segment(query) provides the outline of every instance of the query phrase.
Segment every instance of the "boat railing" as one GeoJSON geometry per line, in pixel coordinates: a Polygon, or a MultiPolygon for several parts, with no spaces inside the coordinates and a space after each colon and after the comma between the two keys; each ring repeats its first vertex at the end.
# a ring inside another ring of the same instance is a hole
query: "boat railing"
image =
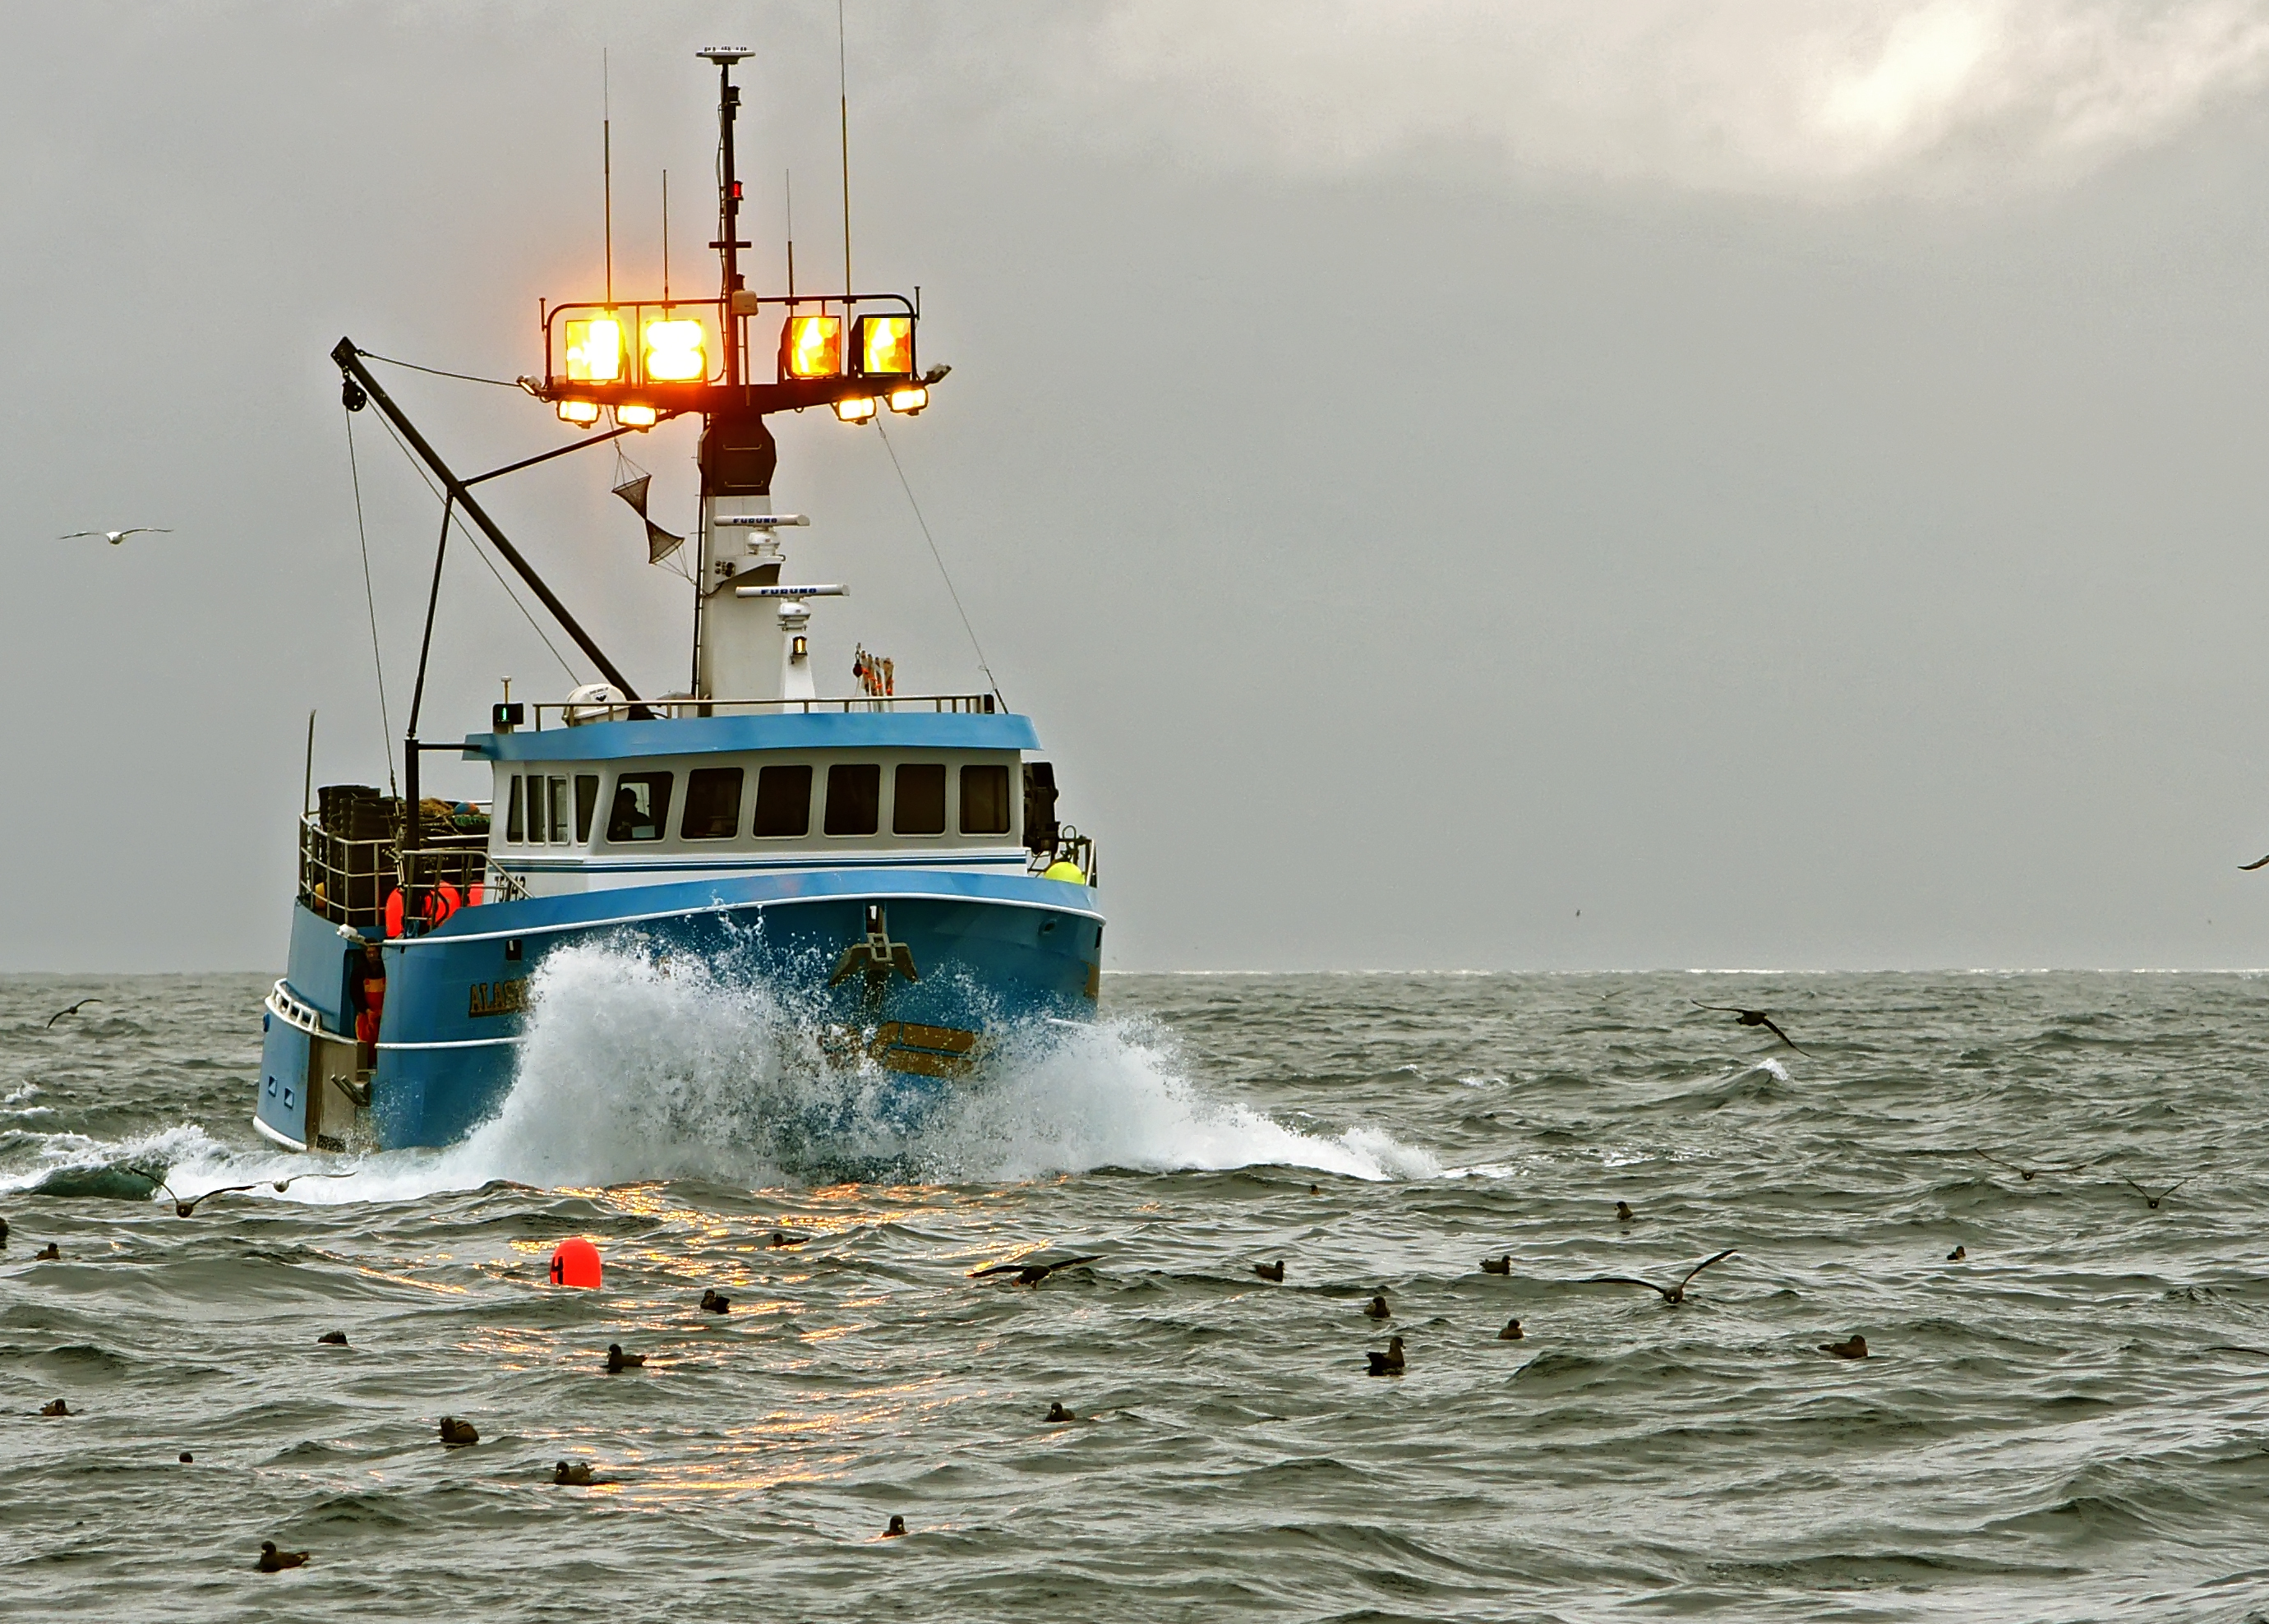
{"type": "Polygon", "coordinates": [[[349,839],[324,829],[314,817],[302,816],[299,828],[299,902],[331,923],[356,926],[377,926],[382,923],[386,902],[399,885],[396,841],[391,838],[349,839]]]}
{"type": "Polygon", "coordinates": [[[433,922],[426,899],[455,894],[456,906],[524,897],[528,893],[523,882],[489,865],[487,835],[471,832],[443,834],[427,830],[424,846],[404,851],[395,838],[350,839],[329,831],[313,816],[300,821],[299,899],[302,905],[336,925],[382,929],[388,924],[388,902],[397,891],[408,890],[399,929],[418,934],[433,922]]]}
{"type": "Polygon", "coordinates": [[[543,729],[547,712],[554,716],[556,725],[576,726],[602,721],[632,720],[677,720],[753,714],[822,714],[907,712],[945,713],[992,714],[998,709],[998,699],[991,693],[977,694],[746,699],[700,699],[674,695],[647,701],[592,701],[530,702],[525,707],[538,731],[543,729]]]}
{"type": "Polygon", "coordinates": [[[1061,825],[1053,842],[1046,842],[1031,853],[1027,872],[1043,875],[1058,862],[1068,861],[1077,866],[1090,888],[1098,884],[1096,845],[1092,838],[1082,835],[1070,824],[1061,825]]]}

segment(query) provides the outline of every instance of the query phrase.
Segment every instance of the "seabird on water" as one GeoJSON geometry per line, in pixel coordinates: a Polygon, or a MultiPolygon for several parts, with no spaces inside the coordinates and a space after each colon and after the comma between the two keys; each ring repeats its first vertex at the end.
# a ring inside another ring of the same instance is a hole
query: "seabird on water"
{"type": "Polygon", "coordinates": [[[63,1399],[58,1398],[41,1407],[40,1414],[47,1417],[67,1417],[72,1414],[63,1399]]]}
{"type": "Polygon", "coordinates": [[[1669,1306],[1679,1306],[1686,1301],[1686,1286],[1700,1273],[1724,1259],[1735,1254],[1736,1249],[1726,1249],[1698,1263],[1674,1286],[1667,1287],[1638,1278],[1616,1276],[1592,1277],[1573,1283],[1622,1283],[1643,1287],[1657,1292],[1669,1306]]]}
{"type": "Polygon", "coordinates": [[[1619,1222],[1628,1223],[1634,1221],[1636,1214],[1627,1201],[1618,1200],[1615,1204],[1615,1215],[1619,1222]]]}
{"type": "Polygon", "coordinates": [[[699,1305],[703,1310],[721,1314],[729,1312],[730,1299],[712,1288],[704,1291],[699,1305]]]}
{"type": "Polygon", "coordinates": [[[1378,1319],[1390,1318],[1392,1311],[1384,1295],[1374,1295],[1364,1311],[1369,1317],[1378,1319]]]}
{"type": "Polygon", "coordinates": [[[556,1465],[553,1480],[555,1484],[572,1486],[588,1486],[595,1481],[591,1469],[588,1463],[561,1459],[556,1465]]]}
{"type": "Polygon", "coordinates": [[[1507,1252],[1497,1259],[1482,1258],[1479,1266],[1482,1272],[1499,1275],[1509,1275],[1511,1272],[1511,1254],[1507,1252]]]}
{"type": "Polygon", "coordinates": [[[1387,1349],[1384,1351],[1366,1350],[1368,1364],[1367,1374],[1373,1377],[1403,1375],[1406,1365],[1403,1340],[1400,1334],[1391,1337],[1387,1349]]]}
{"type": "Polygon", "coordinates": [[[902,1515],[893,1514],[890,1518],[885,1530],[881,1537],[885,1539],[901,1537],[907,1534],[907,1530],[902,1515]]]}
{"type": "Polygon", "coordinates": [[[59,1246],[52,1242],[33,1254],[34,1260],[60,1260],[59,1246]]]}
{"type": "Polygon", "coordinates": [[[1525,1334],[1519,1319],[1516,1318],[1509,1320],[1504,1327],[1497,1335],[1497,1340],[1523,1340],[1525,1334]]]}
{"type": "Polygon", "coordinates": [[[323,1333],[316,1339],[318,1344],[322,1345],[344,1347],[348,1345],[348,1338],[343,1331],[333,1330],[323,1333]]]}
{"type": "Polygon", "coordinates": [[[1950,1262],[1957,1262],[1966,1260],[1967,1253],[1965,1245],[1958,1244],[1947,1254],[1947,1260],[1950,1262]]]}
{"type": "Polygon", "coordinates": [[[303,1567],[308,1562],[309,1553],[306,1551],[290,1552],[279,1550],[273,1540],[262,1542],[260,1556],[255,1563],[255,1571],[270,1573],[303,1567]]]}
{"type": "Polygon", "coordinates": [[[605,1369],[612,1374],[628,1369],[642,1367],[646,1362],[646,1355],[625,1354],[619,1344],[610,1343],[605,1362],[605,1369]]]}
{"type": "Polygon", "coordinates": [[[1864,1359],[1869,1356],[1867,1346],[1864,1336],[1855,1333],[1846,1340],[1839,1343],[1823,1343],[1817,1345],[1820,1351],[1831,1356],[1844,1359],[1864,1359]]]}
{"type": "Polygon", "coordinates": [[[1253,1266],[1253,1272],[1263,1280],[1280,1283],[1285,1279],[1285,1267],[1283,1260],[1280,1259],[1272,1264],[1257,1264],[1253,1266]]]}
{"type": "Polygon", "coordinates": [[[439,1424],[440,1440],[448,1446],[460,1446],[477,1444],[480,1434],[471,1423],[454,1417],[443,1416],[439,1424]]]}
{"type": "Polygon", "coordinates": [[[1075,1414],[1068,1410],[1061,1402],[1052,1402],[1048,1414],[1044,1420],[1048,1423],[1061,1423],[1075,1421],[1078,1418],[1075,1414]]]}

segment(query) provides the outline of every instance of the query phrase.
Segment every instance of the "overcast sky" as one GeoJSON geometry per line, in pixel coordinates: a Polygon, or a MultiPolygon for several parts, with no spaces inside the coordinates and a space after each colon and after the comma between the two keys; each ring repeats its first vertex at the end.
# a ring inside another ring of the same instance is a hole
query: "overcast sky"
{"type": "MultiPolygon", "coordinates": [[[[930,412],[889,430],[1007,697],[1036,719],[1077,826],[1099,838],[1113,968],[2269,965],[2268,812],[2269,4],[2095,0],[1157,0],[1147,4],[847,0],[854,254],[861,286],[923,287],[923,356],[954,365],[930,412]]],[[[743,149],[758,285],[778,285],[784,173],[794,174],[800,281],[839,280],[833,5],[203,4],[8,8],[0,71],[0,653],[11,769],[0,803],[0,969],[276,969],[285,941],[307,711],[319,709],[316,782],[383,780],[383,745],[333,343],[492,377],[540,370],[536,306],[599,291],[601,52],[610,62],[618,292],[658,284],[660,172],[670,169],[674,284],[704,278],[714,84],[697,47],[748,44],[743,149]],[[115,550],[60,531],[171,525],[115,550]]],[[[876,434],[812,415],[783,422],[780,503],[811,513],[793,572],[854,586],[814,617],[823,683],[847,690],[852,641],[895,657],[902,690],[978,688],[974,659],[876,434]]],[[[495,515],[642,688],[683,683],[688,589],[648,566],[605,448],[491,487],[495,515]]],[[[482,727],[499,676],[553,699],[572,680],[468,548],[447,581],[424,731],[482,727]]],[[[438,508],[369,412],[354,422],[392,725],[403,726],[438,508]]],[[[562,443],[546,408],[502,390],[394,373],[404,406],[464,471],[562,443]]],[[[690,424],[632,444],[671,528],[692,520],[690,424]]],[[[472,769],[445,763],[442,787],[484,794],[472,769]]]]}

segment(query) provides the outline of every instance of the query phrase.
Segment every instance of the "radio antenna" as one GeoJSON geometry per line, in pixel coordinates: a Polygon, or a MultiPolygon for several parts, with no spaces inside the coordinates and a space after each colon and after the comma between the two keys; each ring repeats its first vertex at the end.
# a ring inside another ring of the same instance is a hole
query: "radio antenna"
{"type": "Polygon", "coordinates": [[[845,269],[845,298],[846,307],[854,301],[852,268],[850,194],[848,159],[847,114],[847,55],[845,39],[845,0],[838,0],[839,26],[839,98],[845,269]]]}
{"type": "Polygon", "coordinates": [[[610,151],[610,78],[607,51],[602,48],[602,175],[603,249],[606,303],[610,308],[613,303],[611,287],[611,171],[610,151]]]}
{"type": "Polygon", "coordinates": [[[663,302],[666,308],[670,305],[669,256],[668,173],[665,167],[661,173],[661,257],[663,302]]]}
{"type": "Polygon", "coordinates": [[[794,259],[792,171],[784,170],[784,221],[787,256],[787,292],[791,302],[795,295],[795,262],[794,259]]]}

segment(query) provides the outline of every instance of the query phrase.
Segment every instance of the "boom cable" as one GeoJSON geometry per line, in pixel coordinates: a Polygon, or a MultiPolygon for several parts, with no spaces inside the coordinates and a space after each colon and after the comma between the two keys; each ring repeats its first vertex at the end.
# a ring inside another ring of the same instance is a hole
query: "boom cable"
{"type": "MultiPolygon", "coordinates": [[[[453,520],[461,532],[473,543],[472,551],[492,576],[573,683],[580,685],[583,679],[565,660],[538,622],[481,547],[478,534],[466,527],[462,516],[453,520]]],[[[410,465],[432,494],[438,498],[445,494],[390,423],[381,417],[381,420],[410,465]]]]}
{"type": "Polygon", "coordinates": [[[388,768],[389,790],[398,798],[399,791],[395,774],[393,740],[383,680],[383,672],[370,569],[363,506],[359,490],[358,469],[352,432],[353,415],[351,411],[344,413],[352,483],[373,654],[373,662],[388,768]]]}
{"type": "Polygon", "coordinates": [[[439,369],[381,356],[367,351],[358,349],[355,353],[364,358],[432,375],[519,390],[524,388],[521,383],[439,369]]]}
{"type": "Polygon", "coordinates": [[[873,424],[878,432],[956,609],[972,644],[979,668],[983,672],[995,698],[1005,709],[1006,701],[985,657],[980,644],[940,552],[887,434],[879,420],[873,424]]]}

